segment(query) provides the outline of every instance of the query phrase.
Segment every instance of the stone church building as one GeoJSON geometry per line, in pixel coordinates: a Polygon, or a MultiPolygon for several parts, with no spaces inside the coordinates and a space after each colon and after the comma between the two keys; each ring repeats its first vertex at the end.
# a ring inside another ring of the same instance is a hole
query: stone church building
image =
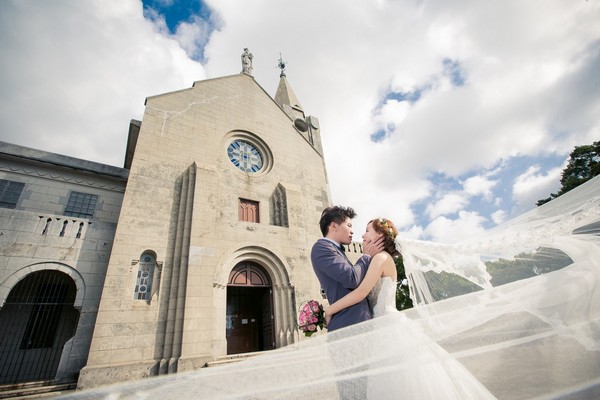
{"type": "Polygon", "coordinates": [[[273,98],[254,80],[247,51],[241,74],[195,82],[192,87],[147,98],[142,121],[130,122],[124,168],[120,168],[6,143],[0,141],[0,385],[37,381],[77,381],[80,388],[199,368],[229,356],[271,350],[300,340],[296,319],[298,307],[305,300],[322,297],[310,263],[310,248],[321,235],[318,225],[319,216],[330,200],[318,119],[305,114],[282,69],[278,89],[273,98]]]}

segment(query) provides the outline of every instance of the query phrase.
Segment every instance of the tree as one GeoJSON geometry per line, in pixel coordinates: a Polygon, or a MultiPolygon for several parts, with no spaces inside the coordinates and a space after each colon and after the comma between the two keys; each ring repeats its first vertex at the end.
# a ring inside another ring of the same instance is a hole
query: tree
{"type": "Polygon", "coordinates": [[[552,193],[548,198],[537,201],[536,205],[540,206],[569,191],[600,174],[600,140],[590,145],[576,146],[572,152],[567,167],[562,171],[561,187],[557,193],[552,193]]]}
{"type": "Polygon", "coordinates": [[[410,295],[408,283],[405,272],[402,255],[400,255],[395,261],[397,273],[397,279],[396,302],[396,309],[401,310],[412,308],[413,304],[410,295]]]}
{"type": "Polygon", "coordinates": [[[492,286],[497,286],[561,269],[573,263],[573,260],[565,253],[561,250],[547,247],[541,247],[532,252],[526,253],[521,253],[514,256],[512,260],[503,259],[499,259],[495,261],[489,261],[485,263],[488,272],[491,276],[491,282],[492,286]]]}
{"type": "MultiPolygon", "coordinates": [[[[427,283],[435,282],[430,287],[432,298],[436,301],[468,293],[480,290],[483,288],[458,275],[443,271],[439,273],[432,271],[428,271],[424,273],[427,283]]],[[[408,282],[406,275],[402,255],[395,259],[397,274],[396,307],[399,311],[413,307],[413,303],[410,297],[410,292],[408,282]]]]}

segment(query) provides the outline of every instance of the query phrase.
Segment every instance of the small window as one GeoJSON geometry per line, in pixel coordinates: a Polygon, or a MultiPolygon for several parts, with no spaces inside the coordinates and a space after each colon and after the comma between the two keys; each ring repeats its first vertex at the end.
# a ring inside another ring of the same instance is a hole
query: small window
{"type": "Polygon", "coordinates": [[[98,196],[91,194],[76,192],[72,191],[70,195],[67,206],[65,209],[64,215],[77,217],[84,218],[91,218],[94,213],[97,201],[98,196]]]}
{"type": "Polygon", "coordinates": [[[81,238],[82,232],[84,225],[84,224],[82,221],[79,225],[78,230],[76,236],[76,238],[81,238]]]}
{"type": "Polygon", "coordinates": [[[14,209],[17,204],[25,184],[20,182],[16,182],[7,180],[0,180],[0,207],[14,209]]]}
{"type": "Polygon", "coordinates": [[[259,202],[240,198],[239,201],[239,221],[249,222],[260,223],[259,216],[259,202]]]}
{"type": "Polygon", "coordinates": [[[287,208],[286,191],[284,187],[280,184],[278,184],[270,199],[271,203],[271,225],[279,226],[284,227],[288,227],[288,217],[287,208]]]}
{"type": "Polygon", "coordinates": [[[148,251],[141,255],[138,265],[138,270],[136,278],[136,284],[134,290],[134,299],[137,300],[151,301],[152,287],[154,271],[156,263],[156,258],[152,252],[148,251]]]}

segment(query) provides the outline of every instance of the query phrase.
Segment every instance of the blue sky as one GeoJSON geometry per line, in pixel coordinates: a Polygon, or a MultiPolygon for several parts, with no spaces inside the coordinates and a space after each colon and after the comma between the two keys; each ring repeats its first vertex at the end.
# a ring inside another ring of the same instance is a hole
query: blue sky
{"type": "Polygon", "coordinates": [[[166,24],[171,34],[176,33],[178,26],[182,23],[190,23],[194,21],[194,17],[200,17],[206,22],[210,21],[211,9],[205,5],[202,1],[186,1],[164,0],[143,0],[142,2],[146,18],[154,19],[151,13],[147,12],[152,10],[164,18],[166,24]]]}
{"type": "Polygon", "coordinates": [[[142,0],[144,17],[156,24],[166,26],[169,35],[182,37],[190,34],[188,32],[181,32],[187,27],[202,26],[203,38],[199,38],[198,33],[193,33],[192,39],[191,48],[180,42],[188,51],[190,58],[202,63],[206,62],[204,51],[204,47],[206,40],[217,27],[212,17],[211,9],[202,1],[186,0],[182,1],[172,0],[142,0]]]}
{"type": "Polygon", "coordinates": [[[475,235],[535,207],[535,202],[560,188],[560,174],[573,147],[600,139],[600,2],[544,0],[488,2],[460,0],[450,3],[430,1],[403,2],[386,0],[368,2],[267,0],[222,1],[130,0],[42,2],[31,0],[4,0],[0,6],[0,47],[7,62],[0,64],[1,106],[0,111],[0,140],[113,165],[122,166],[129,119],[142,119],[145,97],[191,87],[195,81],[240,73],[240,55],[246,46],[254,54],[254,79],[273,97],[279,78],[277,63],[280,53],[286,63],[286,76],[308,115],[319,117],[333,204],[351,205],[358,211],[354,239],[359,240],[367,220],[380,216],[391,218],[406,236],[448,243],[475,235]]]}

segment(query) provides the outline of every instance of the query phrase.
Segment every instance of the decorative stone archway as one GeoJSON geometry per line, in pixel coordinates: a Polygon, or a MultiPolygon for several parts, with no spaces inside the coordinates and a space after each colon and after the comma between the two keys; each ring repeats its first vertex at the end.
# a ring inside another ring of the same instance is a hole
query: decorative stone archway
{"type": "Polygon", "coordinates": [[[260,266],[268,276],[272,287],[273,323],[274,327],[273,332],[276,349],[298,341],[298,336],[296,329],[294,287],[290,280],[288,271],[281,259],[271,251],[262,247],[249,245],[235,250],[216,271],[213,287],[214,293],[214,306],[217,311],[215,322],[215,331],[220,332],[217,341],[221,344],[216,347],[216,357],[226,354],[225,330],[226,324],[226,292],[230,274],[236,266],[244,262],[252,262],[260,266]]]}
{"type": "Polygon", "coordinates": [[[0,307],[5,304],[8,295],[13,287],[21,280],[31,273],[44,270],[54,270],[62,272],[69,276],[75,282],[76,288],[76,294],[73,307],[81,311],[81,310],[85,296],[86,287],[83,278],[78,271],[68,265],[54,262],[43,262],[29,265],[16,271],[12,274],[0,284],[0,307]]]}
{"type": "Polygon", "coordinates": [[[37,268],[27,273],[22,279],[18,278],[3,301],[3,306],[0,311],[0,384],[10,384],[33,381],[55,379],[59,370],[66,343],[74,336],[80,313],[74,306],[77,289],[75,281],[67,274],[56,268],[37,268]]]}
{"type": "Polygon", "coordinates": [[[230,274],[227,289],[226,324],[227,354],[237,354],[275,349],[273,303],[273,292],[270,278],[261,266],[252,261],[245,261],[236,265],[230,274]]]}

